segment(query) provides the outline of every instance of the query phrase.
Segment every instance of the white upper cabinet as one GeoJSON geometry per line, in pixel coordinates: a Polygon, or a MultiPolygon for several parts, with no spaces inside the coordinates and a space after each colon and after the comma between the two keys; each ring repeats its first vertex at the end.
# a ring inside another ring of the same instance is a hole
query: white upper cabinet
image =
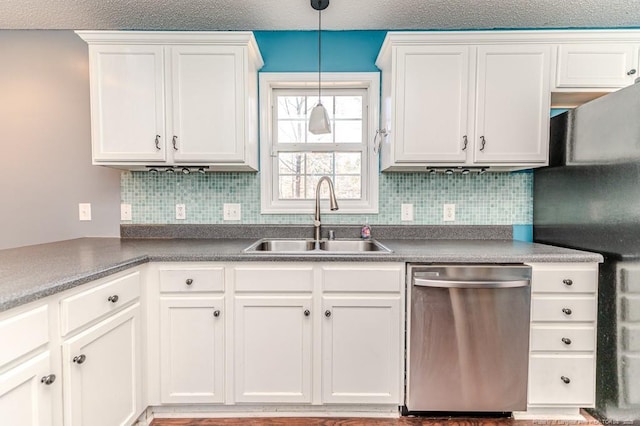
{"type": "Polygon", "coordinates": [[[526,163],[546,165],[548,160],[550,90],[549,73],[551,47],[543,45],[493,45],[478,47],[477,93],[474,140],[474,162],[483,164],[508,163],[526,163]]]}
{"type": "Polygon", "coordinates": [[[257,72],[263,62],[253,35],[248,32],[108,32],[81,31],[77,32],[89,45],[93,156],[93,163],[135,170],[144,170],[149,166],[186,166],[207,167],[212,170],[252,171],[258,169],[257,72]]]}
{"type": "Polygon", "coordinates": [[[638,75],[638,51],[640,43],[584,43],[580,44],[562,44],[558,46],[555,88],[620,88],[632,84],[638,75]]]}
{"type": "Polygon", "coordinates": [[[105,45],[95,47],[90,49],[91,72],[90,76],[93,156],[95,162],[112,161],[166,161],[165,141],[164,86],[164,52],[161,46],[121,46],[105,45]]]}
{"type": "Polygon", "coordinates": [[[394,116],[395,122],[394,155],[397,162],[455,162],[464,163],[466,159],[468,121],[469,89],[469,46],[402,46],[397,49],[397,73],[391,77],[396,79],[395,86],[396,91],[394,116]]]}

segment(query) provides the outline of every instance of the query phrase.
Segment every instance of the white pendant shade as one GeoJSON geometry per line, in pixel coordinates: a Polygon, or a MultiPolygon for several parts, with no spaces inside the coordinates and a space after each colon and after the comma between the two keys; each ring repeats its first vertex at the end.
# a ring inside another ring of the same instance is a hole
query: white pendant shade
{"type": "Polygon", "coordinates": [[[331,133],[331,128],[328,113],[326,109],[319,100],[317,105],[313,108],[310,115],[309,124],[309,132],[313,134],[326,134],[331,133]]]}

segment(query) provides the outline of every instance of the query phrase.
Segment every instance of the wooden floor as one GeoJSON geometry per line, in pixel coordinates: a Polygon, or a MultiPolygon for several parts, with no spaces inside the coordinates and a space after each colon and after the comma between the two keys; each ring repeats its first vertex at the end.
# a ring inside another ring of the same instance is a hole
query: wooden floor
{"type": "Polygon", "coordinates": [[[366,426],[436,426],[440,425],[455,426],[536,426],[571,425],[600,425],[598,421],[587,415],[588,419],[584,422],[530,420],[515,420],[508,418],[453,418],[443,417],[439,418],[411,417],[402,417],[398,419],[360,418],[236,418],[214,419],[154,419],[150,426],[259,426],[366,426]]]}

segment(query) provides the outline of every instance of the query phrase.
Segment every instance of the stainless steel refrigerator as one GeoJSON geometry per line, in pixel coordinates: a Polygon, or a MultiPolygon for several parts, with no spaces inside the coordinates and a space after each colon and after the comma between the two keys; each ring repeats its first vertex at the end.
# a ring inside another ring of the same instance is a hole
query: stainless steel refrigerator
{"type": "Polygon", "coordinates": [[[601,418],[615,420],[640,420],[640,83],[592,101],[551,119],[550,166],[534,170],[534,241],[602,253],[606,259],[599,272],[598,305],[596,407],[594,414],[601,418]]]}

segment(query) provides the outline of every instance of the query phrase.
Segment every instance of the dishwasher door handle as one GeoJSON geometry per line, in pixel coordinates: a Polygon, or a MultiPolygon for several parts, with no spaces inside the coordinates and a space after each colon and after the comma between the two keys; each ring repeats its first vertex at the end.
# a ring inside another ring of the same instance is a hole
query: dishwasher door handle
{"type": "Polygon", "coordinates": [[[414,285],[420,287],[447,288],[490,288],[494,289],[499,288],[512,288],[529,286],[530,281],[526,279],[514,280],[503,280],[505,281],[495,280],[484,281],[476,280],[449,280],[414,278],[414,285]]]}

